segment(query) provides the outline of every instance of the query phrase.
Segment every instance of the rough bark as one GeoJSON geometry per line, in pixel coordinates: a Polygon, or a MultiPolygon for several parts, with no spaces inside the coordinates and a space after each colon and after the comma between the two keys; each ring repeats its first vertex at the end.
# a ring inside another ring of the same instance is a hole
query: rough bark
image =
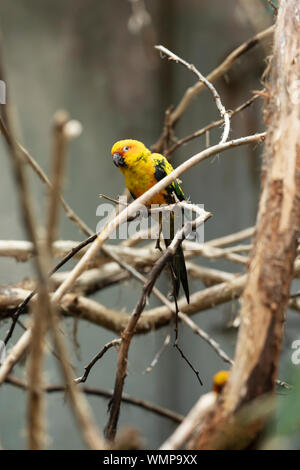
{"type": "MultiPolygon", "coordinates": [[[[297,235],[300,223],[300,47],[299,0],[281,0],[275,30],[274,47],[269,88],[269,97],[266,108],[265,118],[267,133],[262,180],[262,188],[257,219],[256,233],[248,271],[248,277],[241,304],[241,316],[242,320],[235,355],[235,362],[230,379],[217,406],[191,444],[194,449],[219,448],[226,429],[240,408],[256,398],[273,390],[275,385],[284,329],[284,320],[293,273],[293,265],[296,255],[297,235]]],[[[249,435],[240,442],[242,448],[250,444],[262,425],[259,421],[256,426],[249,426],[249,435]]]]}

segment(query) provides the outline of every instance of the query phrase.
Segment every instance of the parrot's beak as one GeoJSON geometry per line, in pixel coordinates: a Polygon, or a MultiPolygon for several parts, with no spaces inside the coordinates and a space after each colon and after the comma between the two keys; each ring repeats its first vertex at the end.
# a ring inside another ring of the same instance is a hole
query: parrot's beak
{"type": "Polygon", "coordinates": [[[118,167],[125,167],[126,165],[125,161],[124,160],[124,159],[121,154],[117,152],[113,154],[113,160],[114,164],[118,167]]]}

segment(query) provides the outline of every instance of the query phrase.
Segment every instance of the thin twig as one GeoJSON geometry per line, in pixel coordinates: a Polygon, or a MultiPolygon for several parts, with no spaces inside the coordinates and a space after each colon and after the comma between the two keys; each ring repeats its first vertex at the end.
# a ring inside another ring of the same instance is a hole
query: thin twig
{"type": "Polygon", "coordinates": [[[73,409],[79,425],[79,427],[89,447],[94,450],[98,450],[106,448],[105,442],[99,432],[96,424],[90,410],[88,403],[79,387],[77,387],[73,380],[73,372],[70,366],[70,354],[64,342],[64,339],[58,323],[58,318],[55,311],[50,317],[52,324],[52,330],[54,339],[54,343],[59,355],[61,367],[63,373],[73,409]]]}
{"type": "MultiPolygon", "coordinates": [[[[151,229],[153,230],[139,231],[133,237],[126,240],[118,246],[114,245],[106,245],[106,248],[123,259],[128,258],[133,263],[137,265],[143,263],[134,261],[144,258],[144,264],[149,264],[154,252],[152,251],[153,245],[150,244],[140,250],[128,249],[126,248],[133,248],[139,241],[153,239],[157,237],[156,226],[151,229]]],[[[54,256],[62,259],[52,270],[53,273],[65,264],[70,259],[75,256],[87,245],[97,238],[97,234],[93,234],[88,238],[79,243],[74,241],[67,241],[59,240],[53,243],[54,252],[54,256]]],[[[13,257],[19,262],[23,262],[27,261],[35,255],[32,243],[27,241],[13,240],[0,240],[0,257],[13,257]]],[[[221,256],[222,251],[214,251],[209,248],[214,247],[220,247],[242,241],[253,236],[255,228],[250,226],[249,228],[205,242],[203,246],[203,257],[221,256]]],[[[103,265],[111,262],[106,256],[97,256],[96,260],[93,264],[103,265]]],[[[189,249],[198,251],[199,244],[194,243],[194,249],[192,242],[189,242],[189,249]]],[[[240,245],[242,251],[248,250],[247,245],[240,245]]],[[[159,211],[166,210],[173,206],[167,206],[163,208],[159,211]]],[[[232,246],[231,253],[238,251],[232,246]]],[[[224,253],[230,253],[227,249],[224,253]]],[[[79,254],[78,257],[83,256],[79,254]]]]}
{"type": "MultiPolygon", "coordinates": [[[[58,333],[55,337],[55,343],[60,355],[63,371],[66,377],[66,382],[70,390],[71,402],[74,408],[74,411],[80,425],[80,428],[87,443],[92,449],[99,449],[104,447],[104,442],[100,435],[89,411],[89,407],[76,387],[73,382],[65,349],[62,341],[58,333]]],[[[0,129],[6,140],[12,158],[14,171],[18,185],[20,197],[21,213],[29,235],[34,244],[35,249],[38,253],[38,247],[37,238],[30,208],[30,204],[28,200],[28,191],[26,187],[26,181],[22,169],[22,161],[19,156],[19,151],[12,136],[12,131],[10,126],[7,130],[1,118],[0,121],[0,129]]],[[[47,286],[47,274],[41,263],[41,256],[36,256],[36,266],[37,272],[41,285],[47,286]]],[[[46,294],[43,298],[47,305],[45,305],[45,312],[49,314],[50,319],[55,319],[54,315],[51,315],[51,307],[48,300],[48,296],[46,294]]],[[[21,338],[30,339],[31,331],[27,330],[21,338]]],[[[58,331],[53,327],[54,332],[58,331]]],[[[5,366],[5,361],[1,368],[5,366]]]]}
{"type": "Polygon", "coordinates": [[[119,338],[120,339],[115,339],[106,344],[105,345],[101,351],[91,360],[87,366],[84,367],[85,371],[83,375],[75,379],[74,380],[75,383],[85,383],[91,370],[98,360],[100,360],[103,356],[111,347],[115,347],[121,343],[121,339],[119,338]]]}
{"type": "Polygon", "coordinates": [[[230,113],[226,111],[225,107],[223,105],[219,94],[216,89],[209,80],[202,75],[197,69],[194,65],[187,62],[162,45],[157,45],[155,48],[165,54],[171,59],[182,64],[191,71],[197,76],[201,84],[205,85],[209,89],[212,94],[215,101],[217,107],[220,113],[221,117],[224,122],[224,128],[220,143],[226,142],[229,136],[230,130],[230,113]]]}
{"type": "MultiPolygon", "coordinates": [[[[221,120],[214,121],[190,135],[187,136],[179,140],[173,145],[167,149],[164,153],[165,156],[168,157],[176,150],[180,147],[206,133],[212,129],[221,125],[224,123],[224,119],[219,119],[221,120]]],[[[261,96],[256,94],[248,100],[231,112],[230,109],[228,112],[232,118],[234,116],[248,107],[256,100],[261,96]]]]}
{"type": "MultiPolygon", "coordinates": [[[[141,408],[156,414],[163,417],[170,419],[176,423],[180,423],[184,418],[183,416],[175,412],[165,408],[159,406],[150,402],[136,398],[124,393],[122,396],[122,402],[130,404],[141,408]]],[[[81,388],[85,394],[90,395],[111,399],[113,392],[105,389],[87,386],[82,386],[81,388]]],[[[26,390],[28,386],[24,381],[17,377],[12,375],[8,375],[5,380],[5,383],[12,385],[21,389],[26,390]]],[[[45,385],[44,388],[45,392],[49,393],[66,392],[67,390],[65,386],[63,385],[50,384],[52,385],[45,385]]]]}
{"type": "Polygon", "coordinates": [[[166,348],[170,343],[170,334],[167,334],[163,343],[161,347],[157,353],[156,354],[154,358],[151,362],[149,366],[146,368],[145,373],[150,373],[156,365],[158,362],[162,354],[166,348]]]}
{"type": "Polygon", "coordinates": [[[111,202],[112,202],[117,205],[121,204],[125,206],[128,206],[128,204],[124,202],[119,198],[118,200],[112,198],[108,196],[103,194],[99,194],[99,197],[107,200],[111,202]]]}
{"type": "MultiPolygon", "coordinates": [[[[262,41],[272,36],[274,31],[274,24],[268,28],[260,32],[244,43],[231,52],[220,65],[207,75],[207,80],[212,83],[225,74],[231,67],[240,57],[262,41]]],[[[198,82],[192,87],[188,88],[180,102],[174,110],[171,117],[171,122],[173,126],[179,118],[185,111],[195,97],[204,89],[204,85],[200,82],[198,82]]]]}
{"type": "Polygon", "coordinates": [[[127,361],[130,344],[135,331],[136,326],[146,304],[147,299],[152,291],[153,287],[163,268],[171,259],[182,241],[187,231],[187,227],[191,228],[205,222],[210,215],[210,214],[202,210],[202,214],[198,216],[196,220],[192,222],[187,222],[175,235],[173,240],[159,260],[155,264],[150,273],[147,282],[144,286],[141,296],[131,316],[128,324],[121,336],[122,340],[119,351],[116,376],[114,390],[114,394],[110,406],[110,413],[109,420],[105,429],[106,437],[110,440],[114,439],[116,432],[124,383],[127,372],[127,361]]]}
{"type": "Polygon", "coordinates": [[[268,3],[271,7],[272,8],[275,15],[276,17],[278,13],[278,9],[275,5],[272,0],[267,0],[268,3]]]}

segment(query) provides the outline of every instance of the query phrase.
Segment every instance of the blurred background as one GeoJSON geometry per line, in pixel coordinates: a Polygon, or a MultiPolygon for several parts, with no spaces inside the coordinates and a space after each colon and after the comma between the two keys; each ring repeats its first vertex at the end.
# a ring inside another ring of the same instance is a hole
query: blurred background
{"type": "MultiPolygon", "coordinates": [[[[71,144],[64,191],[66,200],[94,231],[99,220],[96,214],[100,192],[114,198],[123,192],[123,177],[111,162],[110,151],[113,142],[123,138],[141,139],[147,146],[154,144],[162,130],[165,111],[171,104],[176,105],[187,88],[195,83],[194,75],[182,66],[162,58],[152,46],[162,44],[196,66],[205,75],[215,68],[232,50],[274,21],[273,12],[267,1],[168,0],[109,0],[56,0],[41,2],[37,0],[2,0],[0,22],[8,81],[9,98],[13,109],[20,140],[47,173],[51,151],[51,127],[54,111],[63,108],[83,124],[83,134],[71,144]]],[[[172,346],[168,347],[151,373],[144,373],[172,327],[167,327],[134,339],[131,346],[125,392],[185,414],[201,394],[211,389],[212,377],[217,370],[227,367],[209,346],[184,326],[180,325],[180,345],[199,372],[204,385],[200,387],[195,376],[172,346]]],[[[203,204],[214,216],[205,226],[206,241],[254,225],[259,194],[260,167],[262,147],[239,147],[204,163],[185,173],[182,179],[185,193],[193,202],[203,204]]],[[[266,41],[240,58],[232,68],[216,85],[227,109],[233,109],[252,96],[252,90],[262,89],[261,78],[270,50],[270,42],[266,41]]],[[[6,449],[21,449],[26,447],[26,394],[6,384],[0,391],[1,414],[0,443],[6,449]]],[[[1,182],[0,191],[0,240],[23,240],[24,235],[8,156],[1,140],[0,145],[1,182]]],[[[47,403],[49,449],[84,448],[64,394],[50,394],[47,403]]],[[[232,358],[237,332],[231,325],[238,311],[239,303],[234,301],[192,317],[194,321],[216,339],[232,358]]],[[[130,405],[122,404],[119,427],[130,425],[139,429],[147,448],[156,448],[176,426],[170,421],[130,405]]],[[[73,359],[78,375],[82,374],[84,365],[109,341],[115,337],[113,333],[81,320],[78,333],[79,350],[73,359]]],[[[192,104],[176,125],[176,136],[184,137],[219,117],[210,93],[204,91],[192,104]]],[[[139,297],[141,289],[135,280],[103,290],[92,297],[108,307],[131,311],[139,297]]],[[[263,130],[262,99],[232,119],[232,138],[263,130]]],[[[299,337],[297,313],[289,312],[280,373],[281,380],[290,380],[297,368],[291,364],[292,342],[299,337]]],[[[114,383],[117,355],[115,350],[110,350],[91,372],[87,384],[112,389],[114,383]]],[[[30,263],[18,263],[12,259],[0,258],[0,281],[2,285],[19,282],[33,273],[30,263]]],[[[45,212],[45,189],[36,176],[28,171],[37,214],[42,224],[45,212]]],[[[176,166],[205,147],[205,136],[181,148],[172,155],[172,165],[176,166]]],[[[107,420],[107,400],[93,396],[89,401],[98,424],[102,430],[107,420]]],[[[60,238],[80,241],[85,237],[61,212],[60,238]]],[[[61,379],[54,358],[47,357],[46,382],[59,383],[61,379]]],[[[199,264],[234,272],[241,267],[228,262],[198,259],[199,264]]],[[[223,129],[218,128],[210,134],[210,143],[217,142],[223,129]]],[[[165,277],[158,283],[165,294],[170,286],[165,277]]],[[[66,322],[72,348],[73,319],[66,322]]],[[[191,291],[202,289],[201,281],[192,281],[191,291]]],[[[17,366],[13,372],[24,377],[24,366],[17,366]]],[[[1,323],[0,338],[4,337],[8,325],[1,323]]],[[[279,394],[279,401],[286,401],[286,395],[279,394]]],[[[150,307],[157,303],[151,298],[150,307]]]]}

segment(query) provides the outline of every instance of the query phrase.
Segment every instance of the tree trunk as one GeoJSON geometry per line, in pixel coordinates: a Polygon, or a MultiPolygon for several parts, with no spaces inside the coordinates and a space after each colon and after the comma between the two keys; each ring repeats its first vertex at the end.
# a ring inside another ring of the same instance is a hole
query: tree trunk
{"type": "MultiPolygon", "coordinates": [[[[284,330],[284,320],[293,273],[293,265],[296,255],[297,236],[300,221],[300,41],[299,0],[281,0],[276,24],[268,101],[265,116],[267,132],[262,180],[262,188],[257,219],[256,233],[248,271],[247,283],[241,302],[241,323],[235,355],[235,363],[229,380],[214,412],[208,418],[191,445],[199,449],[220,447],[220,438],[236,412],[243,405],[264,394],[272,391],[275,385],[284,330]]],[[[260,427],[249,429],[248,439],[242,442],[240,448],[250,443],[260,427]]]]}

